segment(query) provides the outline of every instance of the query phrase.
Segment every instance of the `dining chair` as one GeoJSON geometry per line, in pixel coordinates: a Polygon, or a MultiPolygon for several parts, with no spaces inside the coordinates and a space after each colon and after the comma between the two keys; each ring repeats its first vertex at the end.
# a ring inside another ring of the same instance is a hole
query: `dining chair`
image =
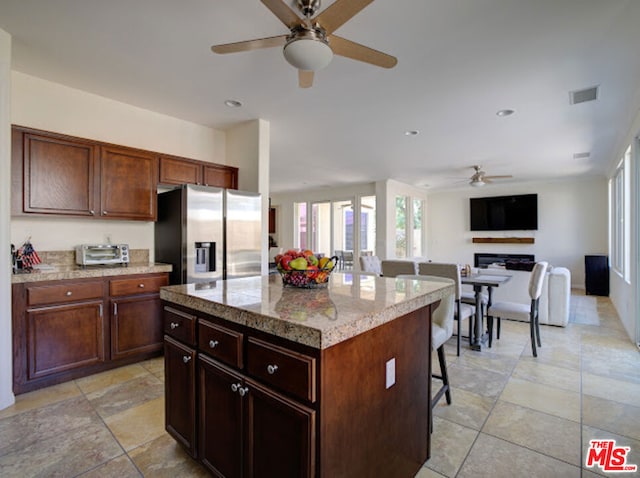
{"type": "MultiPolygon", "coordinates": [[[[441,300],[438,306],[432,313],[432,349],[437,351],[440,370],[440,374],[436,374],[432,372],[432,377],[442,381],[442,385],[436,393],[432,395],[431,404],[432,411],[444,394],[448,405],[452,404],[451,390],[449,382],[444,345],[453,335],[455,308],[455,294],[451,294],[441,300]]],[[[452,279],[436,276],[409,274],[401,274],[396,277],[400,279],[427,280],[431,281],[444,282],[451,284],[456,283],[452,279]]],[[[429,429],[432,431],[433,427],[433,413],[429,429]]]]}
{"type": "Polygon", "coordinates": [[[342,270],[344,267],[344,255],[343,257],[344,251],[342,250],[335,250],[334,252],[334,256],[338,258],[338,262],[337,266],[339,270],[342,270]]]}
{"type": "Polygon", "coordinates": [[[346,270],[348,268],[351,269],[353,268],[354,260],[354,256],[353,251],[349,251],[345,250],[346,251],[342,251],[343,257],[343,265],[346,270]]]}
{"type": "Polygon", "coordinates": [[[402,274],[413,275],[417,274],[416,264],[414,261],[406,260],[381,260],[381,272],[384,277],[395,277],[402,274]]]}
{"type": "Polygon", "coordinates": [[[454,317],[457,324],[456,334],[457,336],[457,355],[460,356],[461,339],[462,335],[461,330],[461,323],[468,318],[468,334],[467,338],[471,341],[472,333],[472,319],[475,315],[476,310],[474,305],[462,302],[461,297],[461,281],[460,270],[457,264],[451,263],[422,262],[418,264],[418,274],[448,278],[454,281],[455,288],[454,305],[454,317]]]}
{"type": "Polygon", "coordinates": [[[381,270],[381,261],[379,257],[374,255],[367,255],[363,256],[360,256],[359,259],[360,270],[363,272],[368,272],[373,273],[377,275],[381,275],[382,271],[381,270]]]}
{"type": "Polygon", "coordinates": [[[512,302],[498,302],[489,306],[487,312],[487,322],[489,338],[489,347],[492,347],[494,317],[497,319],[497,339],[500,339],[501,318],[523,321],[529,320],[532,351],[534,357],[537,357],[536,345],[541,348],[541,343],[539,325],[539,301],[542,290],[545,274],[548,267],[548,262],[537,262],[532,271],[528,286],[528,290],[531,301],[529,305],[512,302]]]}

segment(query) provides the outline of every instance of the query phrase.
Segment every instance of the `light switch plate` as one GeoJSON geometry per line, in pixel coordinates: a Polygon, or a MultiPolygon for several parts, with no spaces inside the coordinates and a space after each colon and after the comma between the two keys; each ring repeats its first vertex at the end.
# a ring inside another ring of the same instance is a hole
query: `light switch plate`
{"type": "Polygon", "coordinates": [[[393,358],[386,362],[386,389],[388,389],[395,384],[395,358],[393,358]]]}

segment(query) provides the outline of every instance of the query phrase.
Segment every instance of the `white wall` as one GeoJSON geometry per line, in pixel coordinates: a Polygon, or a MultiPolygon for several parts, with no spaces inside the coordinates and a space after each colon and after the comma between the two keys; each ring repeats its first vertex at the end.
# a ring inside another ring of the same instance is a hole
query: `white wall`
{"type": "Polygon", "coordinates": [[[640,257],[640,150],[639,144],[640,126],[640,111],[636,117],[627,133],[619,146],[617,153],[611,160],[610,178],[614,174],[616,166],[628,146],[632,145],[631,160],[631,221],[630,227],[631,233],[631,254],[630,261],[631,269],[630,274],[631,282],[629,283],[615,271],[610,272],[610,297],[616,309],[631,340],[640,344],[640,269],[639,265],[640,257]]]}
{"type": "Polygon", "coordinates": [[[537,260],[548,260],[552,266],[568,267],[571,272],[573,287],[584,288],[584,255],[607,252],[608,235],[607,182],[604,178],[577,181],[563,181],[514,185],[500,185],[496,184],[479,189],[466,188],[461,190],[429,194],[427,204],[427,255],[431,260],[473,264],[474,253],[505,253],[534,254],[537,260]],[[493,196],[538,193],[538,231],[470,232],[469,197],[493,196]],[[535,244],[472,244],[472,237],[534,237],[535,244]]]}
{"type": "MultiPolygon", "coordinates": [[[[222,164],[226,164],[226,134],[220,131],[136,107],[14,71],[12,75],[11,108],[11,122],[15,124],[133,147],[222,164]]],[[[31,218],[13,217],[11,224],[11,241],[18,246],[30,236],[36,250],[69,250],[78,244],[88,242],[105,242],[108,236],[114,242],[129,243],[132,248],[150,249],[153,257],[153,222],[69,219],[63,218],[31,218]]]]}
{"type": "Polygon", "coordinates": [[[14,396],[12,390],[12,345],[11,322],[11,267],[9,251],[10,247],[10,198],[11,176],[10,172],[11,136],[10,128],[11,66],[11,35],[0,29],[0,251],[4,251],[0,255],[0,410],[14,403],[14,396]]]}

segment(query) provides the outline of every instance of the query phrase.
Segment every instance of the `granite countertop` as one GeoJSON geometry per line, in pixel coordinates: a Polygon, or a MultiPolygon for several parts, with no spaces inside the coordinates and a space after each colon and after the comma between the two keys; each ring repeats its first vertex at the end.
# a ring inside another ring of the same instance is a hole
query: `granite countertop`
{"type": "Polygon", "coordinates": [[[172,268],[171,264],[151,263],[130,263],[125,267],[119,265],[105,266],[88,266],[85,268],[75,265],[59,265],[55,266],[51,269],[40,270],[36,269],[29,273],[24,272],[20,273],[12,274],[12,284],[54,280],[103,277],[108,276],[117,276],[150,273],[171,272],[172,268]]]}
{"type": "Polygon", "coordinates": [[[279,275],[244,278],[206,283],[161,287],[160,294],[161,299],[319,349],[324,349],[367,331],[454,293],[454,286],[446,283],[418,280],[387,278],[365,275],[333,272],[327,288],[309,289],[300,289],[282,286],[282,281],[279,275]]]}

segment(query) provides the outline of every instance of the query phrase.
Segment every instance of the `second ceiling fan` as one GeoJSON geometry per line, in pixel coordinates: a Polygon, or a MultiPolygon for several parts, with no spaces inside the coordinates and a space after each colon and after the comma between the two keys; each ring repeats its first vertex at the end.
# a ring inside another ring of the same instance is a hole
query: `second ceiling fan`
{"type": "Polygon", "coordinates": [[[211,46],[212,51],[219,54],[225,54],[265,48],[282,46],[285,59],[299,71],[299,86],[303,88],[312,87],[314,72],[328,65],[334,54],[385,68],[393,68],[397,63],[397,58],[335,35],[333,32],[370,4],[374,0],[336,0],[333,4],[317,15],[320,8],[320,0],[297,0],[297,6],[302,17],[281,0],[261,0],[263,4],[285,24],[290,31],[289,35],[285,35],[211,46]]]}

